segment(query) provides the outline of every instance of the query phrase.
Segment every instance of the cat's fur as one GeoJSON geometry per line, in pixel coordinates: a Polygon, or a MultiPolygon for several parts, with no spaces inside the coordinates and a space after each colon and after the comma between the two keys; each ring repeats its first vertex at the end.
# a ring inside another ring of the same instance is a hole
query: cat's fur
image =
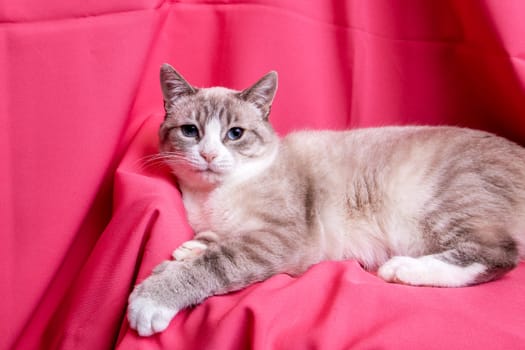
{"type": "Polygon", "coordinates": [[[177,312],[210,296],[235,290],[278,273],[300,274],[310,266],[323,260],[357,259],[366,269],[377,271],[385,281],[426,286],[460,287],[488,281],[515,267],[525,250],[525,150],[512,142],[485,132],[449,127],[391,127],[364,129],[344,132],[326,131],[296,132],[279,140],[267,119],[277,86],[277,75],[272,71],[250,88],[241,92],[223,88],[198,89],[190,85],[168,64],[161,68],[161,84],[165,100],[166,118],[160,129],[161,154],[178,180],[189,221],[195,232],[195,239],[184,244],[174,252],[175,261],[164,262],[156,268],[152,275],[136,287],[129,299],[129,319],[131,326],[144,336],[164,330],[177,312]],[[227,131],[241,127],[245,133],[237,140],[229,140],[227,131]],[[183,125],[193,125],[198,129],[195,137],[184,136],[183,125]]]}

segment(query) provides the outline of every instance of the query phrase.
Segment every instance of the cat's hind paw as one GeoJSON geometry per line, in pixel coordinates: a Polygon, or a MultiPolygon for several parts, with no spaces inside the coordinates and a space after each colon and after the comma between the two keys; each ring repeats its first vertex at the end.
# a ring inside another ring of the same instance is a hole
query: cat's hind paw
{"type": "Polygon", "coordinates": [[[407,284],[414,284],[416,278],[417,280],[417,275],[425,271],[417,271],[422,269],[418,267],[418,263],[416,259],[411,257],[405,256],[395,256],[389,260],[380,267],[377,272],[378,276],[388,282],[400,283],[407,284]]]}
{"type": "Polygon", "coordinates": [[[202,254],[207,248],[206,244],[196,240],[191,240],[185,242],[175,250],[172,254],[173,258],[178,261],[182,261],[190,259],[198,256],[202,254]]]}
{"type": "Polygon", "coordinates": [[[149,336],[155,333],[161,332],[167,328],[170,322],[177,313],[177,310],[174,310],[165,306],[160,305],[150,298],[137,295],[136,293],[132,293],[129,298],[128,315],[128,320],[132,329],[135,329],[140,336],[149,336]]]}
{"type": "Polygon", "coordinates": [[[416,258],[405,256],[394,256],[378,269],[378,276],[382,278],[386,281],[411,285],[418,286],[453,287],[459,287],[469,285],[475,282],[477,277],[485,271],[486,267],[479,263],[473,263],[467,266],[461,266],[445,261],[438,255],[429,255],[416,258]]]}

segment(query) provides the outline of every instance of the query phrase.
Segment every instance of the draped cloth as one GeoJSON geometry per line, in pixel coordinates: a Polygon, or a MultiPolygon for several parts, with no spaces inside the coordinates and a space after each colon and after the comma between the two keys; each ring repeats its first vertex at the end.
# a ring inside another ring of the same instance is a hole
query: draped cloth
{"type": "Polygon", "coordinates": [[[138,337],[125,320],[127,298],[134,285],[149,275],[153,267],[167,258],[178,245],[192,236],[174,180],[162,167],[144,167],[144,158],[157,152],[157,129],[164,115],[157,73],[162,62],[169,62],[196,86],[222,85],[237,89],[248,87],[269,70],[279,71],[279,88],[271,114],[272,123],[281,136],[298,129],[343,129],[383,125],[438,124],[456,125],[488,130],[525,145],[525,2],[518,0],[417,1],[321,0],[299,1],[257,0],[117,0],[76,2],[24,0],[4,0],[0,6],[0,267],[2,288],[0,303],[0,349],[250,349],[410,349],[477,348],[508,349],[525,347],[525,263],[496,281],[469,288],[448,289],[413,287],[386,283],[353,261],[319,263],[297,278],[281,274],[232,294],[211,297],[200,305],[180,312],[163,333],[147,338],[138,337]]]}

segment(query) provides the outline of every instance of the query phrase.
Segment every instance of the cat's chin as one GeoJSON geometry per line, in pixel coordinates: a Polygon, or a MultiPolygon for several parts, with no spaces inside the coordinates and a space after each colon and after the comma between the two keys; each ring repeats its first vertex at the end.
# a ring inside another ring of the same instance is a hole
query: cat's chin
{"type": "Polygon", "coordinates": [[[173,169],[172,172],[180,186],[183,188],[197,190],[210,190],[220,185],[223,181],[224,176],[216,172],[208,170],[186,169],[177,168],[179,169],[173,169]]]}
{"type": "Polygon", "coordinates": [[[224,181],[225,174],[224,174],[208,169],[204,170],[195,170],[185,176],[183,182],[189,187],[205,189],[208,188],[208,189],[213,188],[220,185],[224,181]]]}

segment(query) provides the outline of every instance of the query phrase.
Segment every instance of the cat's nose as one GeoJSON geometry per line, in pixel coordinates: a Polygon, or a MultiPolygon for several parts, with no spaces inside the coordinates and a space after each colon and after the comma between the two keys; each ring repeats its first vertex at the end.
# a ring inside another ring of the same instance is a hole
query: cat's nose
{"type": "Polygon", "coordinates": [[[207,152],[201,151],[200,153],[201,157],[207,161],[209,163],[211,163],[217,156],[217,154],[212,152],[207,152]]]}

